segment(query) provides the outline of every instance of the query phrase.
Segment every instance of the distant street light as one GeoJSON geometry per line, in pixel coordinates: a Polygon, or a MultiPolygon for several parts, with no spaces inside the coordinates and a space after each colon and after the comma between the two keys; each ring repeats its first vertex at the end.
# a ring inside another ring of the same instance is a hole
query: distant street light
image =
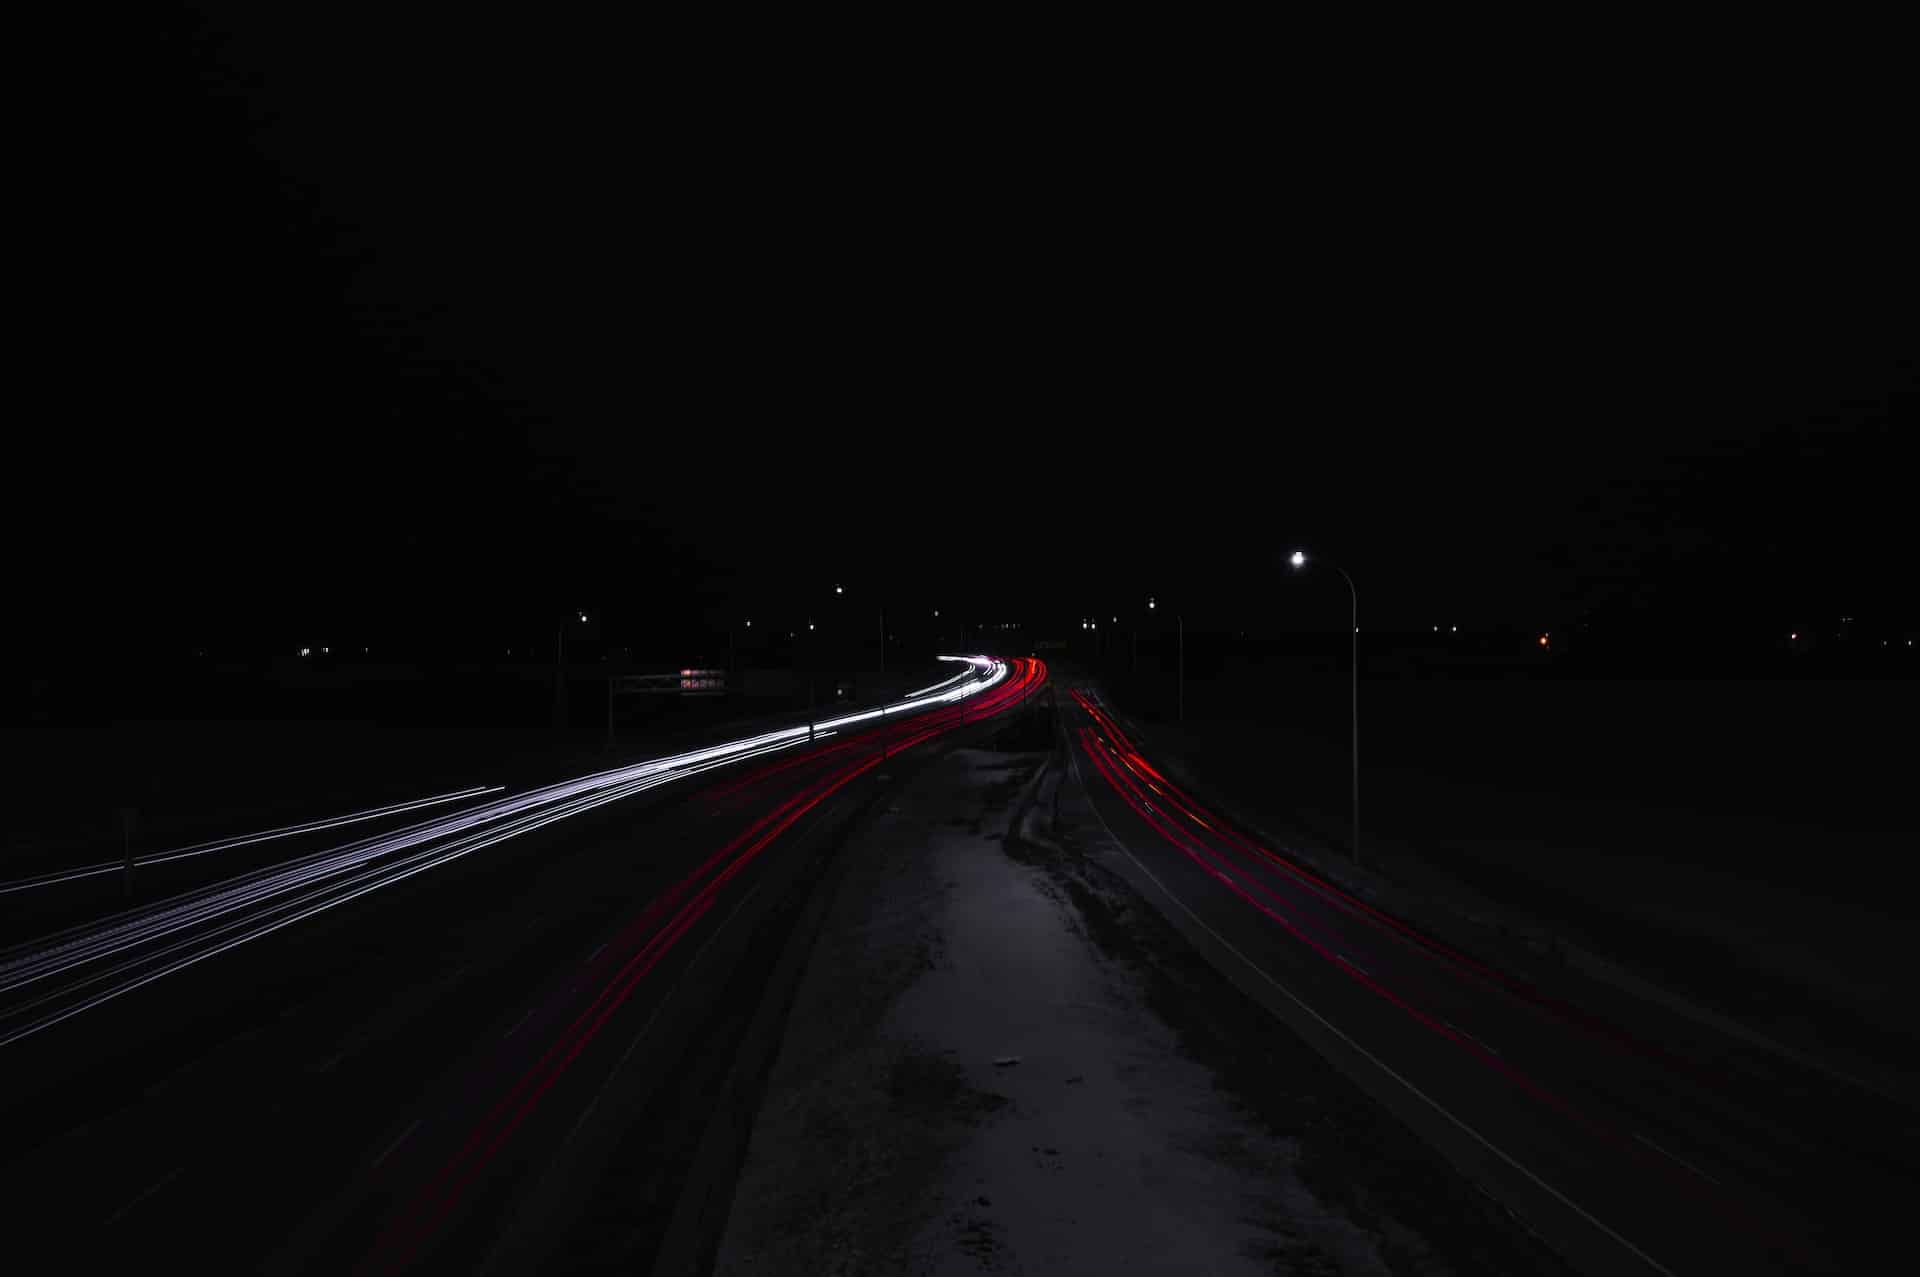
{"type": "MultiPolygon", "coordinates": [[[[1357,637],[1358,633],[1357,589],[1350,575],[1339,565],[1330,562],[1326,565],[1337,571],[1348,586],[1351,598],[1350,655],[1351,726],[1352,758],[1352,851],[1356,867],[1360,862],[1360,821],[1357,681],[1358,671],[1357,637]]],[[[1296,570],[1304,568],[1308,558],[1302,550],[1294,550],[1288,560],[1296,570]]]]}

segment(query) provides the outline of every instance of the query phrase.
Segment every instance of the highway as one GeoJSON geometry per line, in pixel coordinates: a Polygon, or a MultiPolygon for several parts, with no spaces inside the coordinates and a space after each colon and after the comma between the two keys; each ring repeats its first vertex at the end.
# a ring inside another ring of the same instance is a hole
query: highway
{"type": "Polygon", "coordinates": [[[1106,857],[1224,973],[1292,1026],[1586,1272],[1683,1274],[1870,1271],[1883,1266],[1920,1173],[1912,1112],[1717,1034],[1685,1018],[1548,964],[1499,963],[1456,950],[1308,870],[1171,781],[1138,732],[1092,686],[1057,686],[1071,765],[1093,806],[1106,857]]]}
{"type": "Polygon", "coordinates": [[[834,845],[895,769],[945,744],[964,743],[1031,698],[1047,679],[1039,661],[962,657],[953,675],[900,701],[512,792],[488,785],[162,854],[217,865],[223,849],[284,844],[287,853],[151,903],[0,951],[0,1064],[5,1067],[9,1212],[26,1224],[12,1244],[73,1259],[173,1256],[210,1271],[523,1271],[563,1248],[603,1238],[609,1264],[643,1261],[674,1208],[678,1178],[699,1137],[702,1096],[834,845]],[[604,1197],[618,1187],[624,1207],[609,1224],[604,1197]]]}

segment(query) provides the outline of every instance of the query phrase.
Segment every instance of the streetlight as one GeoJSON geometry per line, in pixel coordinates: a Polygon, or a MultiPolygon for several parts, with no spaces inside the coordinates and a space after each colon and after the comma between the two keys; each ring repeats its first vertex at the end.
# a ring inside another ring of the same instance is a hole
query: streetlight
{"type": "MultiPolygon", "coordinates": [[[[1177,719],[1184,722],[1184,619],[1183,614],[1176,614],[1177,636],[1177,719]]],[[[1157,610],[1157,601],[1151,596],[1147,603],[1149,610],[1157,610]]],[[[1135,647],[1137,653],[1137,628],[1136,626],[1135,647]]]]}
{"type": "MultiPolygon", "coordinates": [[[[1358,632],[1357,590],[1351,577],[1340,565],[1328,561],[1328,565],[1338,572],[1349,588],[1352,608],[1351,618],[1350,651],[1352,772],[1352,847],[1355,864],[1359,865],[1360,855],[1358,717],[1357,686],[1357,638],[1358,632]]],[[[1295,550],[1288,560],[1295,570],[1306,567],[1307,557],[1303,551],[1295,550]]]]}
{"type": "MultiPolygon", "coordinates": [[[[879,632],[880,645],[879,664],[880,673],[884,676],[885,666],[885,651],[887,644],[887,635],[885,622],[884,603],[882,602],[878,608],[879,632]]],[[[833,591],[838,596],[844,596],[844,587],[837,583],[833,591]]]]}

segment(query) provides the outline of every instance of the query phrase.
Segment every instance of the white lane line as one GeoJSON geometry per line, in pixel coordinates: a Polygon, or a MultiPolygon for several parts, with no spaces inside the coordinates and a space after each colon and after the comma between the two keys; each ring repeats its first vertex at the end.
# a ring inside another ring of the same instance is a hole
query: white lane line
{"type": "Polygon", "coordinates": [[[524,1025],[534,1012],[534,1008],[530,1007],[523,1015],[503,1036],[503,1040],[513,1035],[518,1029],[524,1025]]]}
{"type": "Polygon", "coordinates": [[[1668,1268],[1501,1149],[1319,1013],[1212,928],[1181,900],[1128,849],[1107,824],[1078,765],[1078,754],[1069,741],[1069,758],[1076,778],[1092,809],[1113,843],[1171,902],[1245,965],[1331,1033],[1499,1159],[1664,1277],[1676,1277],[1668,1268]]]}
{"type": "Polygon", "coordinates": [[[1443,1019],[1442,1023],[1448,1028],[1475,1043],[1491,1053],[1497,1055],[1501,1054],[1498,1050],[1479,1038],[1449,1021],[1443,1019]]]}
{"type": "Polygon", "coordinates": [[[585,960],[585,964],[591,964],[608,946],[610,942],[604,942],[594,950],[592,954],[585,960]]]}
{"type": "Polygon", "coordinates": [[[1354,962],[1343,954],[1335,954],[1337,959],[1355,971],[1364,976],[1370,976],[1369,972],[1358,964],[1354,962]]]}
{"type": "Polygon", "coordinates": [[[1661,1146],[1651,1139],[1643,1134],[1636,1133],[1636,1139],[1659,1152],[1685,1168],[1714,1184],[1720,1185],[1721,1181],[1703,1171],[1696,1166],[1661,1146]]]}
{"type": "Polygon", "coordinates": [[[377,1168],[415,1132],[421,1123],[421,1119],[417,1118],[389,1145],[371,1165],[370,1169],[377,1168]]]}
{"type": "Polygon", "coordinates": [[[149,1187],[105,1220],[104,1224],[110,1226],[118,1221],[140,1204],[164,1188],[184,1172],[187,1165],[182,1164],[149,1187]]]}

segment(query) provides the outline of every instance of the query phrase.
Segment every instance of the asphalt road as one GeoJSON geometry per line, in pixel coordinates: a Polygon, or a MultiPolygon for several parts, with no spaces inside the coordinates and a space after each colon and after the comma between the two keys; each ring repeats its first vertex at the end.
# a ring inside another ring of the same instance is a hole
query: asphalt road
{"type": "Polygon", "coordinates": [[[1057,687],[1073,766],[1111,843],[1104,853],[1225,973],[1290,1023],[1583,1270],[1626,1273],[1869,1272],[1905,1247],[1903,1210],[1920,1180],[1915,1114],[1559,968],[1460,954],[1296,865],[1169,781],[1093,686],[1057,687]]]}
{"type": "Polygon", "coordinates": [[[990,726],[1045,682],[1038,662],[1013,661],[969,674],[970,697],[936,705],[941,694],[819,739],[779,742],[664,773],[633,768],[541,792],[481,795],[414,823],[269,863],[109,920],[0,953],[5,1177],[15,1272],[107,1260],[171,1263],[202,1271],[521,1271],[597,1232],[607,1265],[643,1262],[675,1209],[679,1173],[700,1137],[704,1079],[738,1033],[813,876],[891,770],[990,726]],[[599,1189],[617,1178],[624,1196],[613,1211],[599,1189]]]}

